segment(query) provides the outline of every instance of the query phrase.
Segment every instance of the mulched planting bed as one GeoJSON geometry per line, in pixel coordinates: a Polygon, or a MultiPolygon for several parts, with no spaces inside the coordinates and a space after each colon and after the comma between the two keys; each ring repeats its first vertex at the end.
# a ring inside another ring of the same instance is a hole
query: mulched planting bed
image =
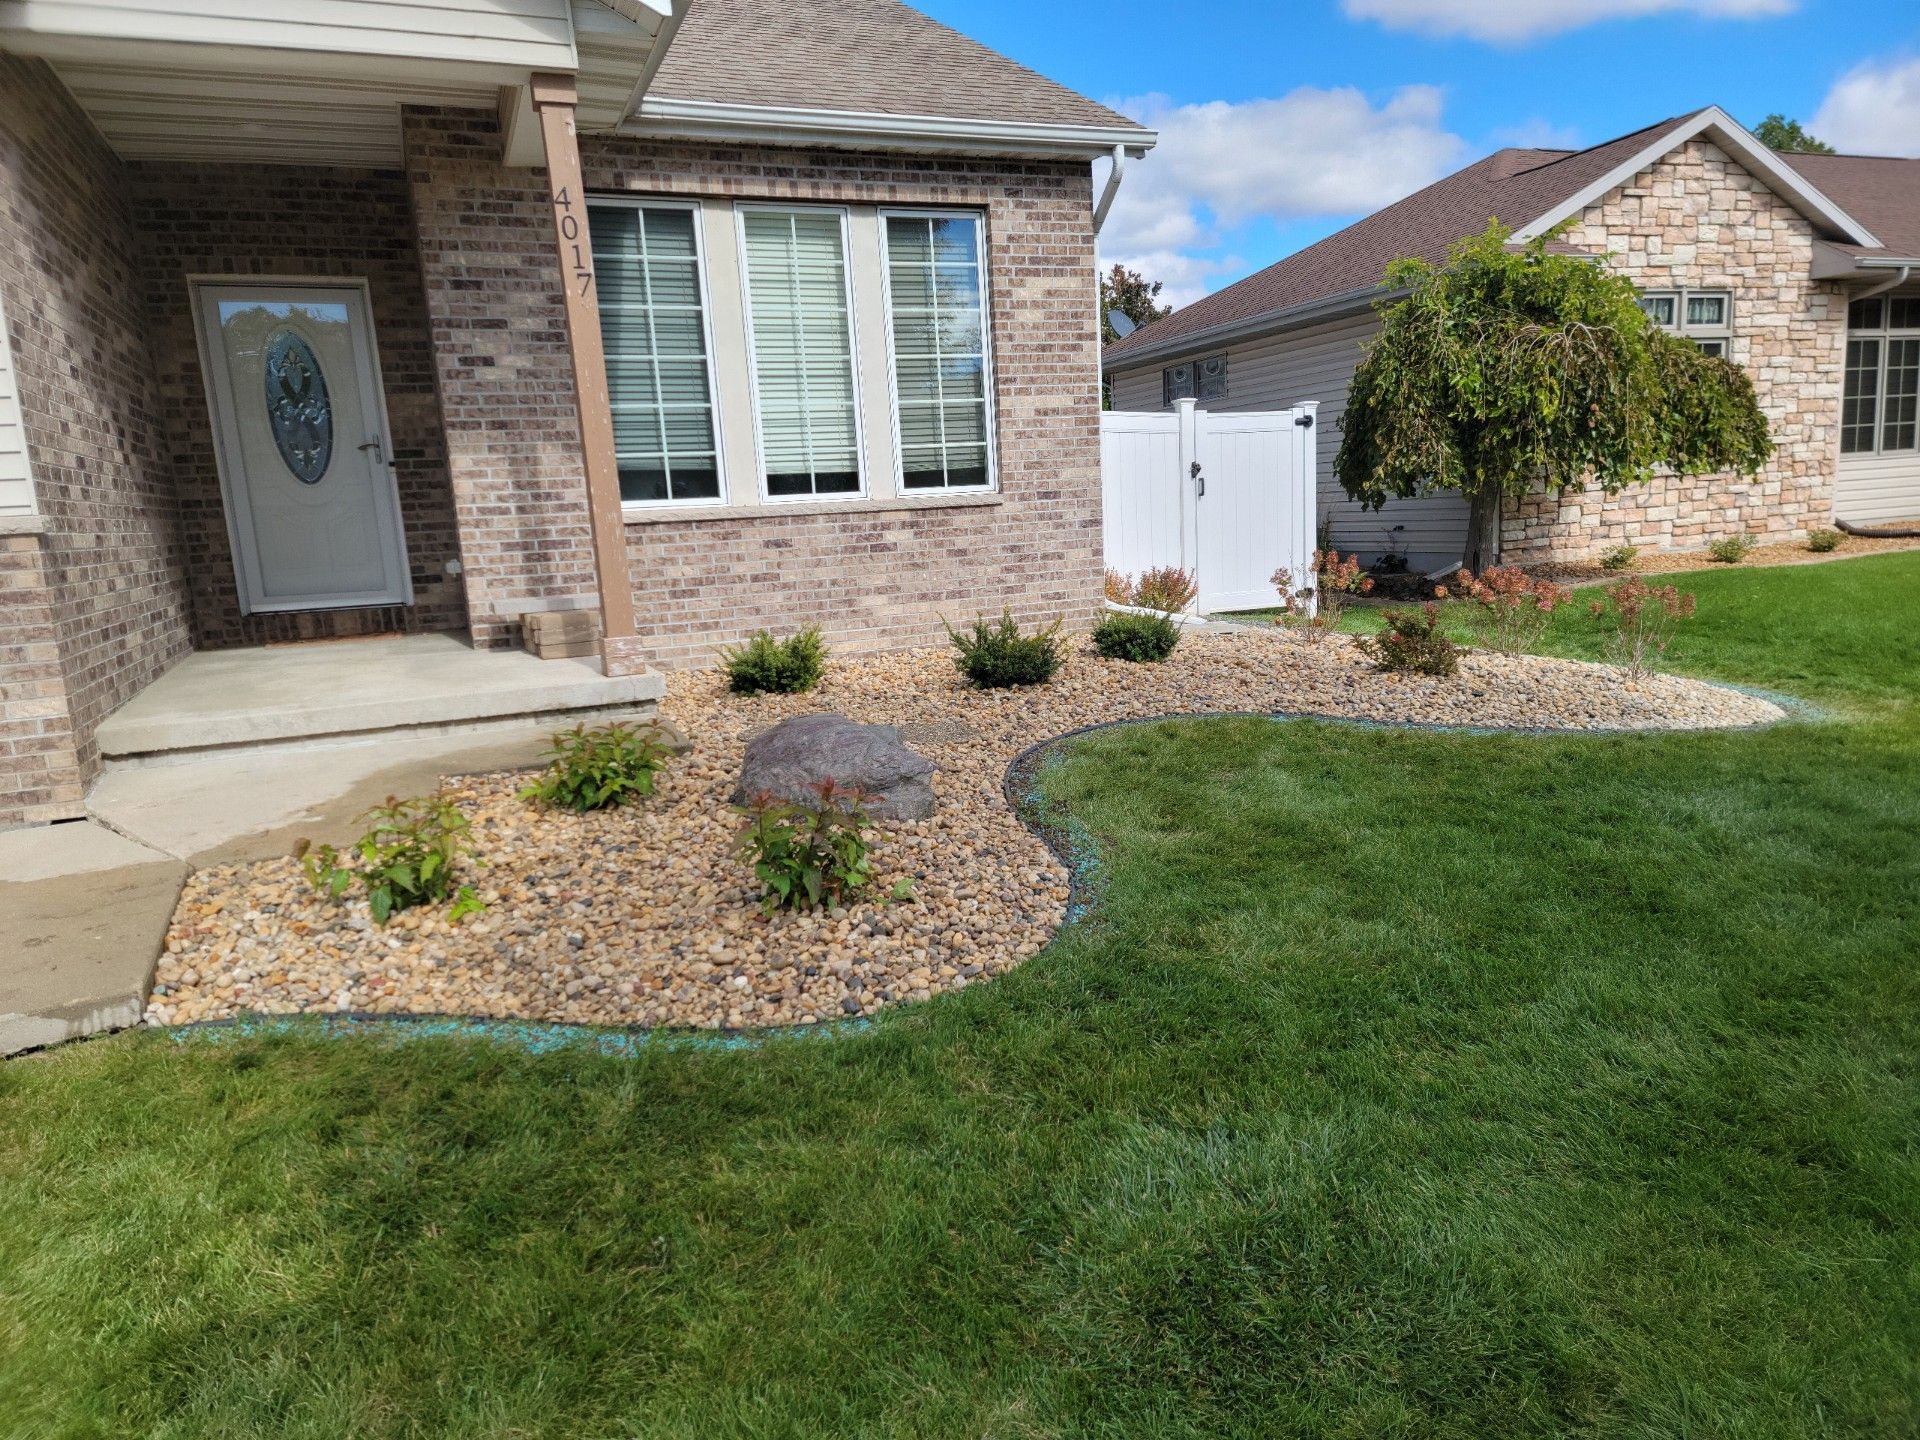
{"type": "Polygon", "coordinates": [[[1038,740],[1114,720],[1245,712],[1497,729],[1662,730],[1762,725],[1783,717],[1769,700],[1669,675],[1634,681],[1608,666],[1473,653],[1450,680],[1380,674],[1343,636],[1315,645],[1271,630],[1190,632],[1168,663],[1137,665],[1099,659],[1081,638],[1050,686],[988,693],[967,688],[944,649],[832,659],[822,686],[808,695],[733,697],[716,673],[675,674],[661,711],[693,744],[660,774],[657,795],[619,810],[585,815],[542,809],[518,798],[524,773],[451,779],[443,791],[470,817],[484,866],[469,870],[486,912],[453,926],[434,908],[404,912],[382,931],[360,903],[317,897],[292,859],[202,870],[190,877],[169,933],[146,1018],[177,1025],[252,1013],[452,1014],[621,1025],[747,1028],[839,1020],[992,978],[1040,950],[1067,915],[1070,875],[1008,805],[1002,784],[1010,761],[1038,740]],[[910,900],[766,918],[749,868],[731,853],[739,816],[727,806],[746,739],[781,718],[819,711],[901,726],[904,739],[938,765],[936,813],[926,821],[886,823],[873,831],[878,894],[911,875],[910,900]]]}
{"type": "Polygon", "coordinates": [[[1920,540],[1844,535],[1832,551],[1814,553],[1802,542],[1766,544],[1755,547],[1741,561],[1730,564],[1713,560],[1706,550],[1680,551],[1642,550],[1625,572],[1608,571],[1596,563],[1560,562],[1526,567],[1531,574],[1564,582],[1615,581],[1630,573],[1661,575],[1706,570],[1720,570],[1810,564],[1874,554],[1920,549],[1920,540]]]}

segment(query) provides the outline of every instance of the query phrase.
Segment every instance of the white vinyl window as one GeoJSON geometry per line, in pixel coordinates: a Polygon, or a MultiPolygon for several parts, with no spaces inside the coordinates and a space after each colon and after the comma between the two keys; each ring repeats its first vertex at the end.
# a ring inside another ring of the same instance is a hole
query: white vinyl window
{"type": "Polygon", "coordinates": [[[1726,357],[1732,335],[1733,303],[1731,293],[1723,290],[1687,290],[1642,292],[1638,305],[1656,327],[1692,340],[1703,352],[1726,357]]]}
{"type": "Polygon", "coordinates": [[[989,489],[994,481],[988,326],[984,294],[983,226],[977,214],[886,212],[881,215],[889,316],[889,351],[896,408],[900,485],[903,490],[989,489]]]}
{"type": "Polygon", "coordinates": [[[1908,454],[1920,449],[1920,297],[1877,297],[1853,302],[1849,308],[1842,411],[1841,448],[1843,454],[1908,454]]]}
{"type": "Polygon", "coordinates": [[[594,200],[588,210],[622,500],[630,505],[719,503],[723,497],[712,353],[697,207],[690,203],[594,200]]]}
{"type": "Polygon", "coordinates": [[[845,211],[829,208],[740,207],[740,238],[747,303],[757,432],[764,491],[769,500],[861,493],[860,422],[845,211]]]}

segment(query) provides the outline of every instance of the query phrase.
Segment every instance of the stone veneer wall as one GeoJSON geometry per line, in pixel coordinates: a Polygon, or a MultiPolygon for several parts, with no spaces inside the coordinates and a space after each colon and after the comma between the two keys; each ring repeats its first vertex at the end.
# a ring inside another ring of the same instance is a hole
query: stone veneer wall
{"type": "Polygon", "coordinates": [[[55,819],[82,813],[83,788],[99,765],[92,733],[102,719],[190,649],[189,605],[171,481],[162,451],[125,170],[45,64],[0,54],[0,276],[44,534],[0,540],[0,588],[6,595],[5,635],[0,635],[0,822],[55,819]]]}
{"type": "Polygon", "coordinates": [[[129,167],[157,379],[194,597],[196,644],[199,649],[378,632],[463,629],[466,622],[461,583],[445,569],[459,554],[409,192],[404,175],[397,171],[291,166],[142,163],[129,167]],[[209,276],[365,279],[368,288],[392,435],[404,533],[415,597],[414,605],[250,615],[241,614],[188,280],[209,276]]]}
{"type": "MultiPolygon", "coordinates": [[[[1101,599],[1102,554],[1091,178],[1085,164],[903,156],[587,137],[582,156],[589,190],[833,203],[967,206],[986,212],[1000,490],[998,503],[932,508],[828,507],[627,525],[627,548],[642,637],[653,664],[677,667],[711,662],[713,647],[756,629],[821,624],[834,644],[861,650],[940,642],[943,614],[957,621],[1007,606],[1025,621],[1090,618],[1101,599]]],[[[593,594],[593,570],[560,300],[552,275],[552,228],[540,173],[502,169],[493,117],[472,111],[407,111],[408,167],[414,190],[476,641],[510,644],[519,612],[593,594]]]]}
{"type": "Polygon", "coordinates": [[[1589,208],[1566,238],[1572,245],[1613,256],[1612,263],[1643,289],[1727,289],[1735,298],[1731,358],[1747,369],[1772,430],[1776,454],[1757,477],[1658,478],[1609,498],[1596,489],[1530,497],[1504,521],[1503,557],[1514,564],[1590,558],[1622,544],[1654,549],[1700,549],[1717,537],[1745,533],[1775,541],[1798,537],[1830,520],[1837,465],[1846,304],[1842,287],[1810,279],[1814,233],[1806,219],[1709,141],[1695,139],[1589,208]]]}

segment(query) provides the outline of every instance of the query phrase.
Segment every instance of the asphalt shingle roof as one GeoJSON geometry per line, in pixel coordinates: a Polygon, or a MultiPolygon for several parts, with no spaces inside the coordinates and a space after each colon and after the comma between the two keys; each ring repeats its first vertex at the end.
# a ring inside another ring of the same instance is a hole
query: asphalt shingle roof
{"type": "Polygon", "coordinates": [[[665,98],[774,107],[922,116],[1020,123],[1141,128],[1136,123],[894,0],[694,0],[649,91],[665,98]]]}
{"type": "Polygon", "coordinates": [[[1884,255],[1920,259],[1920,159],[1846,155],[1783,154],[1781,158],[1802,174],[1839,207],[1861,223],[1882,243],[1879,249],[1847,244],[1837,247],[1861,256],[1884,255]]]}

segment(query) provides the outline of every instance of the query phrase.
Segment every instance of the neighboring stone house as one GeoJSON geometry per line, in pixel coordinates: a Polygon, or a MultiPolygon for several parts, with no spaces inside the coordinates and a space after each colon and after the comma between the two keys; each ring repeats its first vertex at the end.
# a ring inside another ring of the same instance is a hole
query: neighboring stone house
{"type": "Polygon", "coordinates": [[[1429,568],[1460,558],[1468,509],[1459,494],[1438,493],[1368,511],[1346,498],[1332,474],[1348,383],[1377,322],[1385,265],[1404,254],[1441,262],[1452,244],[1497,219],[1523,240],[1571,220],[1558,248],[1602,258],[1634,281],[1652,318],[1746,367],[1771,426],[1777,453],[1757,477],[1658,478],[1609,498],[1597,490],[1546,493],[1509,506],[1503,526],[1503,558],[1518,562],[1590,558],[1618,545],[1691,550],[1733,533],[1785,540],[1840,519],[1867,524],[1920,516],[1920,436],[1915,425],[1920,359],[1920,160],[1774,154],[1721,111],[1709,107],[1582,151],[1504,149],[1268,268],[1109,345],[1103,360],[1116,409],[1157,409],[1188,393],[1208,408],[1267,409],[1319,401],[1320,507],[1335,546],[1370,558],[1394,548],[1429,568]]]}
{"type": "Polygon", "coordinates": [[[528,617],[593,616],[608,676],[696,664],[751,630],[820,624],[836,646],[880,649],[941,640],[941,620],[1008,608],[1027,621],[1093,613],[1101,594],[1094,159],[1143,153],[1153,134],[891,0],[442,0],[431,9],[383,0],[322,0],[237,21],[228,6],[65,3],[0,6],[0,591],[0,823],[76,816],[99,764],[101,722],[192,651],[403,632],[461,631],[480,649],[517,647],[528,617]]]}

